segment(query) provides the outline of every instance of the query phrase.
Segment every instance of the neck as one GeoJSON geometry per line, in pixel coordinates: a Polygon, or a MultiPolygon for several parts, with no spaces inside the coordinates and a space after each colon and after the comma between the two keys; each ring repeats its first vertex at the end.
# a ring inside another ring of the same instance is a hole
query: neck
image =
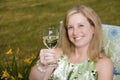
{"type": "Polygon", "coordinates": [[[88,49],[86,48],[76,48],[75,51],[74,55],[81,57],[86,57],[88,52],[87,53],[88,49]]]}
{"type": "Polygon", "coordinates": [[[76,63],[74,64],[78,63],[81,63],[88,59],[88,53],[87,55],[88,51],[87,53],[88,48],[76,48],[74,53],[72,53],[69,57],[69,59],[71,63],[76,63]]]}

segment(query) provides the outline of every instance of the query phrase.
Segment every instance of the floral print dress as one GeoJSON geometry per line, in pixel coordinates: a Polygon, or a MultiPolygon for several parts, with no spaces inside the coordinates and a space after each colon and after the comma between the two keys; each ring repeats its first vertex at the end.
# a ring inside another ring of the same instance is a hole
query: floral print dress
{"type": "Polygon", "coordinates": [[[51,76],[50,80],[97,80],[97,73],[95,67],[95,63],[94,62],[89,60],[89,59],[84,62],[79,64],[75,64],[69,63],[66,55],[63,55],[59,61],[58,64],[58,66],[55,70],[51,76]]]}

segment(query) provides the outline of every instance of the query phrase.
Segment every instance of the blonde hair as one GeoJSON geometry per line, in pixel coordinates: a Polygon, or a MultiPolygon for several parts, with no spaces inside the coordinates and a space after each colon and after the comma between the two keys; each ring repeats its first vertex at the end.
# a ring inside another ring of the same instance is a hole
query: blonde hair
{"type": "Polygon", "coordinates": [[[64,23],[64,27],[62,29],[62,48],[65,54],[66,53],[68,55],[72,52],[76,51],[75,50],[75,47],[71,42],[68,37],[67,27],[68,21],[70,16],[75,14],[77,13],[81,13],[86,17],[88,21],[94,28],[94,34],[89,47],[88,52],[89,53],[88,56],[91,60],[96,62],[100,57],[100,55],[102,48],[102,35],[101,22],[99,18],[93,9],[90,8],[86,6],[82,5],[78,6],[77,6],[69,10],[65,16],[64,23]]]}

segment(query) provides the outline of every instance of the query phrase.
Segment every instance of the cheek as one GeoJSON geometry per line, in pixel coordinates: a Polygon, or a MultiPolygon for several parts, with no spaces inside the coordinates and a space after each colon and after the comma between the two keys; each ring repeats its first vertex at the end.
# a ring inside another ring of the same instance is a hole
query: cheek
{"type": "Polygon", "coordinates": [[[91,36],[93,33],[93,31],[92,30],[88,30],[87,33],[89,33],[91,36]]]}
{"type": "Polygon", "coordinates": [[[68,37],[72,35],[72,32],[68,30],[67,35],[68,33],[68,37]]]}
{"type": "Polygon", "coordinates": [[[93,35],[94,31],[95,30],[91,27],[92,28],[88,28],[84,29],[84,33],[86,33],[92,35],[93,35]]]}
{"type": "Polygon", "coordinates": [[[68,36],[68,39],[71,40],[72,34],[72,32],[70,31],[67,32],[68,36]]]}
{"type": "Polygon", "coordinates": [[[92,38],[94,33],[93,30],[89,30],[88,33],[90,37],[91,38],[92,38]]]}

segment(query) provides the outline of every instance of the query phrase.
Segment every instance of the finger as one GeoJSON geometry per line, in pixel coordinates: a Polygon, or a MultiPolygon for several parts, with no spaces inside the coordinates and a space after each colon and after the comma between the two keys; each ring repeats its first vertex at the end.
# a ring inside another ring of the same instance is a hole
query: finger
{"type": "Polygon", "coordinates": [[[44,58],[46,60],[56,60],[56,59],[55,55],[45,55],[44,58]]]}
{"type": "Polygon", "coordinates": [[[47,64],[46,59],[45,61],[45,56],[43,50],[41,50],[40,53],[39,57],[40,55],[40,62],[45,65],[47,64]]]}
{"type": "Polygon", "coordinates": [[[48,56],[50,57],[46,56],[45,59],[47,63],[57,63],[58,61],[55,57],[51,56],[52,57],[48,56]]]}
{"type": "Polygon", "coordinates": [[[49,64],[48,63],[45,59],[40,59],[40,62],[45,65],[49,64]]]}
{"type": "Polygon", "coordinates": [[[55,53],[55,49],[42,49],[41,52],[44,53],[55,53]]]}
{"type": "Polygon", "coordinates": [[[58,61],[56,57],[55,50],[53,49],[42,49],[40,52],[40,57],[41,63],[46,64],[53,63],[57,63],[57,61],[58,61]]]}
{"type": "Polygon", "coordinates": [[[40,57],[41,58],[47,57],[45,58],[49,57],[47,58],[51,57],[56,58],[56,54],[53,52],[47,52],[49,51],[43,52],[41,50],[40,57]]]}

